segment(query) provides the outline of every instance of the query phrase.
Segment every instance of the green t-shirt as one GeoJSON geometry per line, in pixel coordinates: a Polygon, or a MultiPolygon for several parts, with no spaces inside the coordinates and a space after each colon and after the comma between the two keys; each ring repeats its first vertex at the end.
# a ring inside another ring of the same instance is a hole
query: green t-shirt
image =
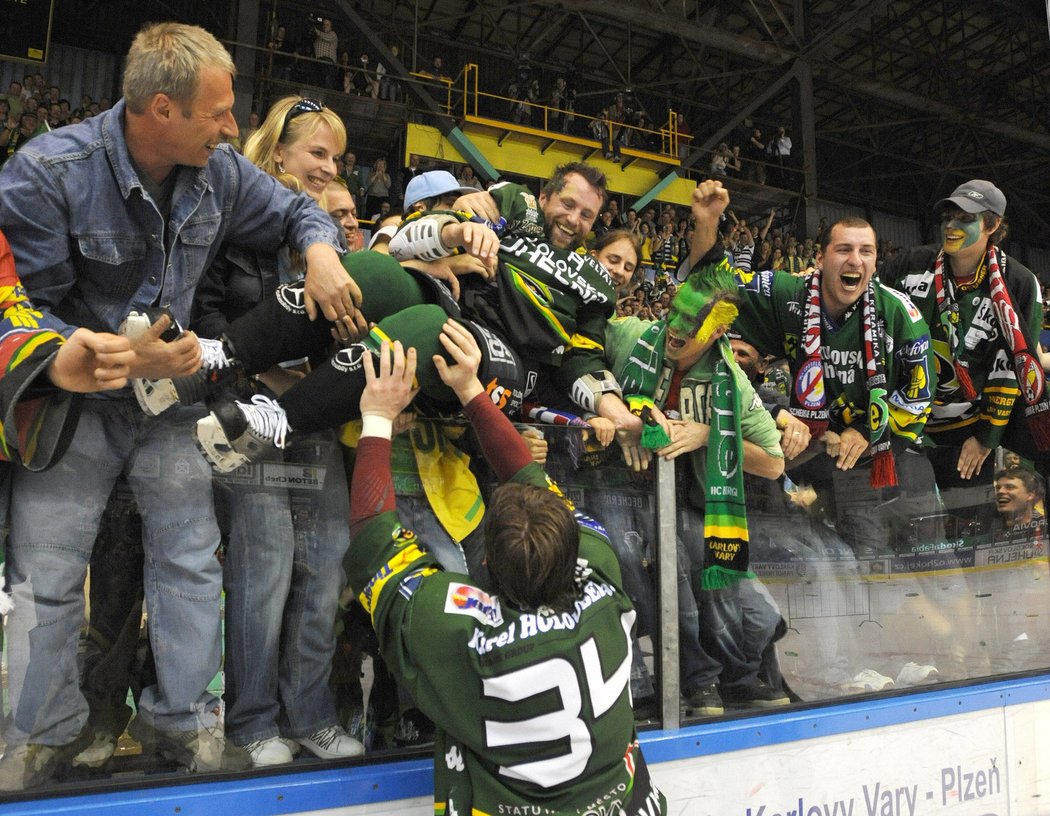
{"type": "MultiPolygon", "coordinates": [[[[753,386],[735,360],[728,339],[722,338],[681,377],[678,404],[670,406],[665,403],[674,372],[672,366],[664,361],[653,394],[648,394],[661,409],[676,412],[683,419],[711,425],[711,384],[717,359],[721,357],[727,363],[740,397],[742,437],[776,458],[783,458],[780,442],[780,433],[772,416],[765,408],[753,386]]],[[[607,360],[614,375],[621,379],[623,367],[641,336],[659,321],[646,321],[632,316],[610,320],[606,329],[607,360]]],[[[690,493],[694,505],[702,506],[705,491],[707,446],[690,453],[693,480],[690,493]]]]}

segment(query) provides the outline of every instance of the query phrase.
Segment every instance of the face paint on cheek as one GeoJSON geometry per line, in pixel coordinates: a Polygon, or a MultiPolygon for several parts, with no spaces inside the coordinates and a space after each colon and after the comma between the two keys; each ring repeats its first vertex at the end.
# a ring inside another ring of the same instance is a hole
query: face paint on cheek
{"type": "Polygon", "coordinates": [[[952,219],[943,228],[942,235],[944,249],[949,252],[956,251],[972,246],[980,240],[983,222],[981,218],[977,218],[972,222],[966,223],[958,219],[952,219]]]}
{"type": "Polygon", "coordinates": [[[691,285],[687,283],[680,287],[670,306],[668,325],[671,330],[681,336],[694,336],[700,327],[697,317],[708,300],[709,296],[694,289],[691,285]]]}

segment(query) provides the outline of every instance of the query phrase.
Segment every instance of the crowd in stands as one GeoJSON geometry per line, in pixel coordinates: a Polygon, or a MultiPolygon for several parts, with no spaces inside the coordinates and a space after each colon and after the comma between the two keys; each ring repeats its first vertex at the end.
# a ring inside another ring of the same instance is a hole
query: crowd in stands
{"type": "MultiPolygon", "coordinates": [[[[569,470],[530,419],[573,428],[629,486],[657,455],[678,461],[682,713],[689,717],[784,705],[798,698],[781,676],[775,644],[786,628],[777,605],[747,564],[791,527],[800,559],[814,559],[817,538],[867,561],[895,555],[912,519],[939,516],[943,494],[974,478],[995,486],[996,506],[977,508],[971,520],[991,536],[1047,551],[1042,490],[1050,399],[1022,394],[1014,364],[1039,352],[1033,273],[1001,251],[1006,201],[998,187],[978,179],[938,202],[944,246],[904,249],[880,243],[867,222],[847,218],[801,234],[783,211],[736,215],[721,178],[789,186],[793,144],[785,126],[720,144],[688,208],[660,201],[638,209],[607,190],[601,170],[582,162],[561,167],[545,185],[481,184],[473,166],[376,156],[365,173],[334,111],[299,95],[284,96],[237,128],[226,86],[212,75],[186,103],[218,100],[219,115],[201,156],[151,120],[157,96],[127,80],[118,106],[84,97],[76,109],[36,73],[1,96],[0,225],[14,251],[0,291],[27,292],[5,311],[74,349],[75,323],[150,360],[109,364],[134,383],[113,399],[85,398],[47,472],[4,464],[13,485],[7,581],[12,591],[8,749],[0,763],[0,790],[42,785],[62,766],[105,770],[123,733],[192,772],[289,764],[302,748],[323,761],[429,742],[476,763],[479,740],[442,707],[466,701],[463,681],[449,693],[423,671],[449,645],[425,634],[434,621],[404,611],[438,575],[452,575],[432,619],[470,618],[472,660],[509,645],[499,605],[524,628],[533,618],[581,620],[608,593],[632,599],[595,638],[629,661],[633,716],[626,695],[614,709],[616,760],[599,777],[613,791],[636,725],[655,714],[655,693],[637,638],[657,635],[651,512],[600,512],[610,490],[589,489],[588,517],[563,514],[579,540],[615,551],[620,565],[594,554],[595,578],[575,561],[545,563],[546,596],[504,566],[522,554],[493,554],[487,518],[505,510],[483,460],[504,480],[543,484],[539,463],[569,470]],[[119,141],[117,168],[142,194],[129,203],[100,166],[83,171],[104,190],[96,205],[56,181],[40,188],[51,243],[34,253],[41,227],[27,217],[26,186],[88,130],[119,141]],[[151,277],[124,244],[90,245],[106,217],[132,235],[147,222],[169,230],[198,171],[208,177],[210,232],[186,215],[174,272],[151,277]],[[957,290],[977,293],[1019,321],[980,324],[973,308],[951,311],[957,290]],[[201,464],[171,489],[156,478],[174,458],[201,464]],[[209,685],[224,645],[225,711],[209,685]],[[49,604],[61,610],[59,623],[28,647],[49,604]],[[124,300],[115,301],[106,264],[125,266],[124,300]],[[84,631],[82,585],[91,563],[91,626],[84,631]],[[486,427],[513,456],[513,469],[491,455],[486,427]],[[463,410],[476,430],[427,419],[463,410]],[[991,453],[1001,447],[1026,457],[999,470],[991,453]],[[145,597],[153,656],[137,636],[145,597]],[[393,506],[378,455],[393,459],[393,506]],[[927,458],[922,442],[937,433],[942,459],[927,458]],[[372,694],[361,687],[361,664],[372,659],[372,694]],[[357,535],[373,546],[375,562],[353,551],[357,535]],[[114,551],[137,568],[113,575],[114,551]],[[252,181],[236,191],[223,185],[235,172],[252,181]],[[225,631],[219,631],[219,589],[225,590],[225,631]],[[259,460],[275,482],[254,480],[259,460]],[[519,423],[520,440],[495,407],[519,423]],[[219,473],[214,484],[197,446],[219,473]]],[[[267,56],[273,75],[396,102],[405,89],[326,18],[309,18],[292,43],[284,26],[274,27],[267,56]]],[[[614,162],[625,148],[652,149],[646,113],[623,91],[593,119],[593,135],[614,162]]],[[[526,125],[544,93],[526,59],[509,87],[509,118],[526,125]]],[[[572,76],[549,89],[553,129],[576,129],[572,76]]],[[[231,63],[217,42],[205,69],[228,80],[231,63]]],[[[39,373],[53,390],[105,390],[115,383],[72,389],[67,378],[39,373]]],[[[2,419],[24,393],[0,380],[2,419]]],[[[425,73],[444,79],[451,71],[437,55],[425,73]]],[[[19,449],[7,438],[3,458],[19,463],[19,449]]],[[[488,807],[499,798],[483,787],[473,794],[488,807]]]]}
{"type": "Polygon", "coordinates": [[[110,99],[106,98],[95,101],[88,95],[84,95],[75,109],[57,85],[48,85],[40,73],[26,73],[22,81],[12,80],[5,95],[0,95],[0,167],[11,154],[32,137],[69,124],[75,124],[94,116],[111,107],[110,99]]]}

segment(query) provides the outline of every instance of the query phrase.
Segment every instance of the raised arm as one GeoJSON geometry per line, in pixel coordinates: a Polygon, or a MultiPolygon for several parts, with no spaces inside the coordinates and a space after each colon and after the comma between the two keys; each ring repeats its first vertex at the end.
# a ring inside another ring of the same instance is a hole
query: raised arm
{"type": "Polygon", "coordinates": [[[692,194],[691,210],[695,221],[694,233],[690,246],[690,250],[687,260],[688,267],[691,271],[700,261],[717,243],[719,222],[722,215],[729,203],[729,193],[718,180],[706,180],[697,185],[692,194]]]}
{"type": "Polygon", "coordinates": [[[415,396],[416,390],[413,386],[416,366],[416,350],[412,348],[405,352],[400,342],[382,341],[378,362],[378,373],[374,372],[371,355],[365,355],[363,361],[366,383],[360,402],[362,429],[351,488],[350,499],[351,508],[350,521],[352,532],[374,517],[397,508],[390,461],[391,442],[394,422],[415,396]]]}

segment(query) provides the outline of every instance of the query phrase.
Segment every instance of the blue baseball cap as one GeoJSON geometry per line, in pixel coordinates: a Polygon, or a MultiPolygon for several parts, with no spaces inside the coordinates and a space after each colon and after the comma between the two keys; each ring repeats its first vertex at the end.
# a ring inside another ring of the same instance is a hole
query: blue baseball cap
{"type": "Polygon", "coordinates": [[[422,173],[413,177],[406,188],[404,198],[404,207],[406,211],[415,204],[421,201],[454,192],[461,194],[474,193],[478,192],[477,188],[460,186],[458,181],[450,172],[443,170],[435,170],[422,173]]]}

